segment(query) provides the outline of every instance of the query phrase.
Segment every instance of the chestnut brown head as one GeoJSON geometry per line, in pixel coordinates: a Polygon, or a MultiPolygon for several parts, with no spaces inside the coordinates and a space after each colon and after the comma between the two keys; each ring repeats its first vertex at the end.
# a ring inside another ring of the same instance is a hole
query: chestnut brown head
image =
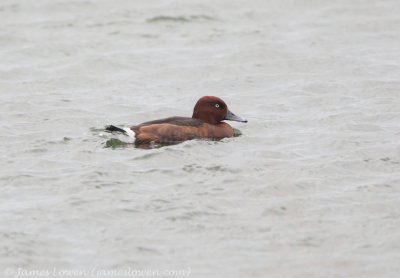
{"type": "Polygon", "coordinates": [[[212,124],[216,124],[224,120],[228,120],[242,122],[247,122],[247,120],[241,118],[230,112],[227,106],[223,100],[217,97],[213,96],[204,96],[198,100],[194,108],[192,118],[200,119],[207,123],[212,124]]]}

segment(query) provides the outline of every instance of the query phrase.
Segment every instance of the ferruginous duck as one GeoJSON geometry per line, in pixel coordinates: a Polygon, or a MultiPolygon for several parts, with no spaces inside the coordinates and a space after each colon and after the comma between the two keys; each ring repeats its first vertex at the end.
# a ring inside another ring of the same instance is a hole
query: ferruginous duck
{"type": "Polygon", "coordinates": [[[146,122],[127,128],[120,128],[112,125],[106,126],[106,131],[114,133],[114,132],[121,133],[130,137],[135,140],[135,145],[139,146],[157,144],[174,144],[188,140],[199,139],[219,140],[228,137],[234,137],[234,131],[232,127],[223,121],[227,120],[247,123],[247,121],[231,112],[223,100],[214,96],[204,96],[198,100],[194,108],[192,117],[172,117],[146,122]]]}

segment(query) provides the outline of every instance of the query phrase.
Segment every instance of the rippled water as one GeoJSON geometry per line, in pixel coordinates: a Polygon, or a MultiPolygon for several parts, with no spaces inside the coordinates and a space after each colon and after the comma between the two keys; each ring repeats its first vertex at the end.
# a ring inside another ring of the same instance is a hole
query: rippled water
{"type": "Polygon", "coordinates": [[[3,0],[0,5],[1,178],[0,270],[5,276],[35,269],[116,270],[130,269],[183,270],[191,277],[367,277],[397,277],[400,270],[400,147],[400,79],[400,6],[398,1],[226,1],[103,1],[21,1],[3,0]],[[244,135],[219,142],[193,141],[157,149],[105,148],[105,142],[111,137],[101,131],[105,124],[129,125],[169,116],[190,116],[195,103],[202,95],[215,95],[224,99],[233,112],[248,119],[248,124],[233,123],[244,135]]]}

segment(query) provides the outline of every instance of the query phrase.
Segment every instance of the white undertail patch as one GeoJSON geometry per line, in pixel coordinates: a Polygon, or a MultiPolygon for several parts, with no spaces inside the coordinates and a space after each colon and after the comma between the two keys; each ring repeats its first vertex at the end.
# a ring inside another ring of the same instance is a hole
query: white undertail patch
{"type": "Polygon", "coordinates": [[[122,128],[125,132],[126,130],[126,135],[133,139],[135,139],[135,132],[130,128],[122,128]]]}
{"type": "Polygon", "coordinates": [[[120,129],[124,130],[124,133],[120,131],[114,132],[112,132],[112,133],[116,139],[120,140],[121,142],[128,143],[130,144],[135,142],[135,132],[133,131],[129,128],[128,127],[126,128],[121,127],[120,129]]]}

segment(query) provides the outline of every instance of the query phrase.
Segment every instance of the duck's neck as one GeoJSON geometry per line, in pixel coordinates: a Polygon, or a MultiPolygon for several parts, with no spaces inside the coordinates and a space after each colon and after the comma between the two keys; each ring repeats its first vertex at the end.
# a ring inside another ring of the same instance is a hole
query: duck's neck
{"type": "Polygon", "coordinates": [[[206,123],[216,125],[214,124],[218,124],[218,121],[215,120],[213,116],[207,113],[200,113],[194,112],[192,116],[192,118],[201,120],[205,122],[206,123]]]}

